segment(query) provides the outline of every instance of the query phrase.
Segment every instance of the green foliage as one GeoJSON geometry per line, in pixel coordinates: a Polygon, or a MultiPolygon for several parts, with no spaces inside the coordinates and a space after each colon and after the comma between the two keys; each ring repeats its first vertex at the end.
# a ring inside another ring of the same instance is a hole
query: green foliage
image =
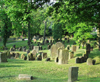
{"type": "Polygon", "coordinates": [[[4,3],[3,1],[0,1],[1,8],[0,11],[0,20],[2,24],[1,25],[0,31],[1,30],[0,34],[3,39],[3,44],[5,48],[7,40],[11,34],[12,24],[12,23],[8,17],[8,16],[5,11],[6,6],[5,8],[4,3]]]}
{"type": "Polygon", "coordinates": [[[52,35],[55,41],[58,41],[59,38],[61,41],[62,37],[62,24],[60,23],[55,23],[53,26],[53,34],[52,35]]]}

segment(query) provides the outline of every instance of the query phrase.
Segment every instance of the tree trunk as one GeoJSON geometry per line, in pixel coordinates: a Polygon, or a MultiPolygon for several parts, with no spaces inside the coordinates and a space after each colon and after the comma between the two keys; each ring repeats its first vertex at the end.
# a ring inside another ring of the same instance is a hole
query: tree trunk
{"type": "Polygon", "coordinates": [[[31,38],[30,31],[30,22],[28,22],[28,42],[29,50],[31,46],[30,42],[31,44],[31,41],[30,36],[31,38]]]}
{"type": "Polygon", "coordinates": [[[100,28],[97,29],[97,30],[98,42],[98,47],[100,51],[100,28]]]}
{"type": "Polygon", "coordinates": [[[45,41],[45,34],[47,23],[47,19],[45,22],[44,34],[43,37],[43,45],[45,41]]]}

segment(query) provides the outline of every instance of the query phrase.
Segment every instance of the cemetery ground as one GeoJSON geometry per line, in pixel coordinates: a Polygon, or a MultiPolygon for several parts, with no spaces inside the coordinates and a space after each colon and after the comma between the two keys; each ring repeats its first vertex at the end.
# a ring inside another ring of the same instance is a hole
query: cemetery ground
{"type": "MultiPolygon", "coordinates": [[[[67,82],[68,78],[68,73],[69,67],[74,66],[75,66],[79,67],[78,76],[78,81],[74,81],[77,82],[99,82],[100,80],[100,54],[99,56],[100,51],[96,48],[89,54],[89,57],[94,59],[96,60],[96,64],[94,65],[87,65],[86,61],[85,63],[81,63],[77,64],[75,62],[75,57],[80,56],[84,53],[85,53],[85,49],[80,49],[76,51],[74,56],[76,56],[72,59],[68,60],[68,64],[62,64],[60,65],[54,62],[54,60],[48,61],[44,61],[47,59],[43,59],[42,61],[33,60],[35,61],[29,61],[20,59],[20,57],[16,59],[7,59],[8,62],[2,63],[0,63],[0,82],[67,82]],[[19,74],[26,74],[31,75],[33,76],[33,80],[28,81],[26,80],[19,80],[18,77],[19,74]]],[[[11,43],[7,43],[7,47],[9,48],[15,44],[16,44],[16,47],[21,46],[26,46],[28,49],[27,42],[28,41],[17,41],[19,42],[14,42],[10,44],[11,43]]],[[[49,58],[50,56],[50,50],[49,50],[45,49],[47,50],[42,50],[40,51],[47,52],[49,58]]],[[[21,56],[22,53],[28,54],[26,52],[18,51],[13,51],[15,52],[19,52],[21,56]]],[[[74,40],[71,39],[70,44],[71,45],[73,44],[74,40]]],[[[46,43],[43,47],[43,48],[47,48],[47,47],[46,43]]],[[[2,46],[2,44],[0,41],[0,46],[2,46]]],[[[65,46],[69,45],[68,44],[67,42],[65,46]]],[[[36,45],[38,44],[33,44],[36,45]]]]}

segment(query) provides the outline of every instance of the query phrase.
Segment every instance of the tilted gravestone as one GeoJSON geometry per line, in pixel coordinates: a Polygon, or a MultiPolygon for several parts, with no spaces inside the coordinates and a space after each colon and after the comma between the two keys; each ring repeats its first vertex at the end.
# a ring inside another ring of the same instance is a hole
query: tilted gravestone
{"type": "Polygon", "coordinates": [[[0,63],[3,62],[7,62],[7,52],[2,52],[4,53],[0,53],[0,63]]]}
{"type": "Polygon", "coordinates": [[[61,48],[59,47],[64,48],[65,48],[63,44],[61,42],[57,42],[57,43],[52,45],[50,50],[51,52],[51,58],[54,59],[58,56],[58,48],[61,48]]]}
{"type": "Polygon", "coordinates": [[[60,50],[60,52],[58,64],[68,64],[68,62],[69,50],[68,50],[62,49],[64,50],[60,50]]]}
{"type": "Polygon", "coordinates": [[[39,46],[34,46],[34,51],[35,49],[38,54],[39,51],[39,46]]]}
{"type": "Polygon", "coordinates": [[[75,52],[76,52],[76,45],[72,45],[72,51],[75,52]]]}
{"type": "Polygon", "coordinates": [[[78,77],[78,71],[79,67],[70,67],[68,73],[68,82],[73,82],[77,81],[78,77]]]}
{"type": "Polygon", "coordinates": [[[47,53],[42,53],[42,59],[47,58],[47,53]]]}
{"type": "Polygon", "coordinates": [[[93,59],[89,58],[87,60],[87,65],[95,65],[96,60],[91,60],[93,59]]]}
{"type": "Polygon", "coordinates": [[[36,58],[36,54],[37,54],[36,50],[32,50],[32,52],[31,52],[34,57],[35,58],[36,58]]]}
{"type": "Polygon", "coordinates": [[[69,59],[72,59],[74,56],[74,52],[69,52],[69,59]]]}

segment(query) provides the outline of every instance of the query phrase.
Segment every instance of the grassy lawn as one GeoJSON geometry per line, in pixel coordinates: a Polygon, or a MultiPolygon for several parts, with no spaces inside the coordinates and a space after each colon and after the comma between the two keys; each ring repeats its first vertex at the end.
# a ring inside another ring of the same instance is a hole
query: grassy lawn
{"type": "MultiPolygon", "coordinates": [[[[96,60],[96,65],[91,66],[87,65],[86,61],[85,63],[77,64],[75,62],[75,58],[69,60],[68,63],[69,64],[64,64],[60,65],[54,62],[54,60],[47,62],[46,63],[45,59],[41,61],[36,61],[38,60],[32,61],[26,61],[19,58],[20,59],[8,59],[8,62],[4,63],[0,63],[0,82],[67,82],[68,78],[68,71],[69,67],[73,66],[77,66],[79,67],[78,76],[78,81],[75,82],[100,82],[100,54],[99,56],[100,51],[97,50],[99,49],[95,49],[89,54],[89,58],[90,57],[96,60]],[[23,80],[19,80],[18,77],[19,74],[28,74],[33,76],[34,78],[33,80],[29,81],[23,80]]],[[[85,53],[85,49],[80,49],[75,52],[75,57],[80,56],[84,53],[85,53]]],[[[23,41],[19,42],[16,42],[16,47],[17,46],[26,45],[27,41],[23,41]]],[[[40,51],[46,52],[48,53],[48,57],[50,57],[50,50],[42,50],[40,51]]],[[[11,47],[11,46],[15,44],[15,43],[11,43],[13,44],[7,44],[7,46],[11,47]]],[[[73,41],[72,39],[70,45],[72,45],[73,41]]],[[[15,51],[18,52],[21,54],[24,52],[15,51]]],[[[46,47],[46,45],[43,46],[46,47]]],[[[68,44],[67,42],[66,45],[68,44]]]]}

